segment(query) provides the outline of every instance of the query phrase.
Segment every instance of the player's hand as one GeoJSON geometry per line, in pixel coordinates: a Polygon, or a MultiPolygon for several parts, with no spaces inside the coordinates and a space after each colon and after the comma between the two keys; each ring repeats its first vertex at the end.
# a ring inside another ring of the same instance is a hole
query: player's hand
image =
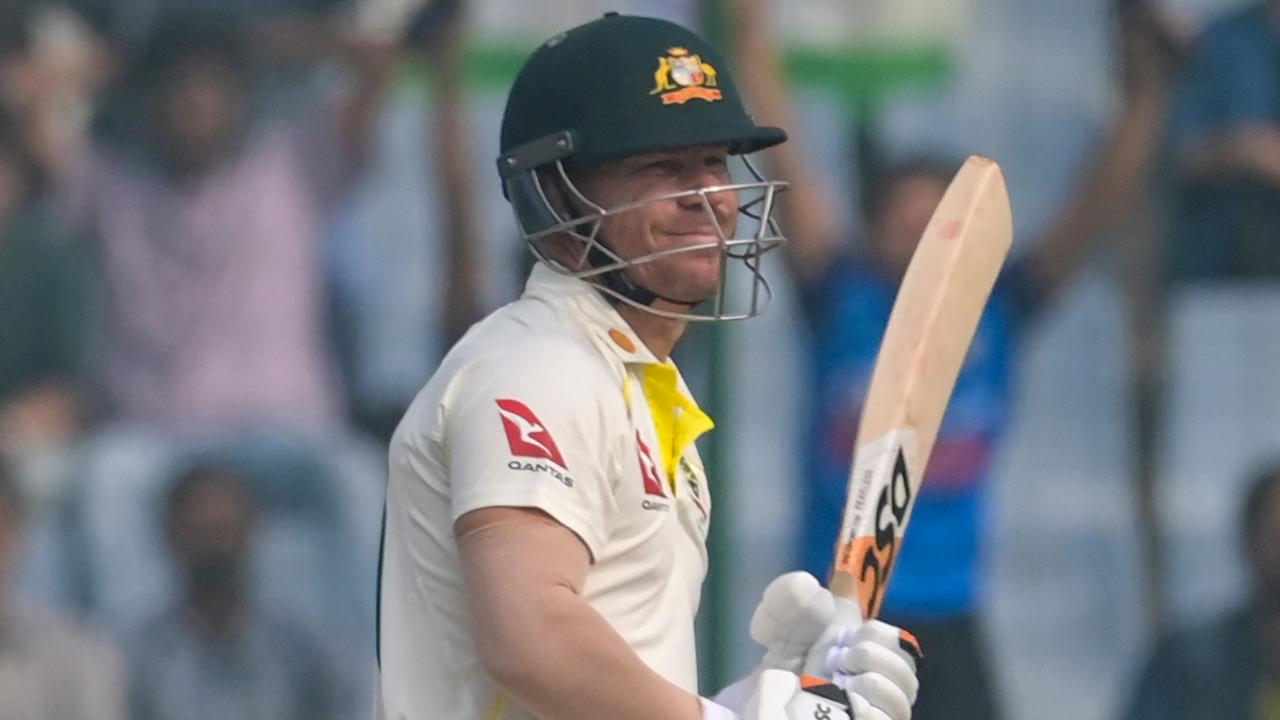
{"type": "MultiPolygon", "coordinates": [[[[821,683],[781,670],[763,670],[758,675],[755,691],[742,716],[744,720],[865,720],[862,716],[854,715],[849,694],[829,683],[821,683]]],[[[866,720],[882,717],[868,714],[866,720]]]]}
{"type": "Polygon", "coordinates": [[[906,715],[890,715],[872,705],[868,700],[817,678],[803,677],[783,670],[763,669],[752,676],[753,690],[741,714],[710,701],[703,700],[703,720],[908,720],[911,711],[907,708],[906,715]]]}
{"type": "Polygon", "coordinates": [[[751,622],[751,636],[767,649],[762,667],[799,672],[827,680],[863,699],[887,717],[899,720],[907,719],[918,692],[916,663],[922,654],[914,637],[889,624],[879,621],[863,622],[857,603],[835,597],[808,573],[797,572],[781,576],[768,586],[751,622]]]}

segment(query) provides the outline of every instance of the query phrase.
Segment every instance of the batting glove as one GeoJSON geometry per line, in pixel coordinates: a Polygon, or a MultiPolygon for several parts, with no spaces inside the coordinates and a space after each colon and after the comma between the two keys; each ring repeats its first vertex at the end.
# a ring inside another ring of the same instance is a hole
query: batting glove
{"type": "Polygon", "coordinates": [[[865,712],[859,714],[860,699],[879,713],[865,716],[878,719],[908,720],[918,692],[916,663],[922,656],[918,643],[910,634],[881,621],[863,622],[859,606],[855,602],[835,597],[809,573],[797,572],[780,576],[768,586],[751,622],[751,637],[767,649],[761,669],[779,669],[821,678],[849,692],[855,719],[863,720],[865,712]]]}
{"type": "Polygon", "coordinates": [[[714,702],[703,699],[703,720],[901,720],[873,706],[864,698],[816,678],[804,677],[783,670],[765,669],[753,675],[753,691],[742,713],[738,713],[714,702]]]}

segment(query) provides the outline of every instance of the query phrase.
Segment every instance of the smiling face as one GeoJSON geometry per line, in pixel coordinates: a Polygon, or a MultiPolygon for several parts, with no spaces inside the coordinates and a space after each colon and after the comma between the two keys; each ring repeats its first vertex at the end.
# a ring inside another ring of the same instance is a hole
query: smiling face
{"type": "MultiPolygon", "coordinates": [[[[701,195],[695,194],[646,203],[603,219],[597,237],[622,259],[632,260],[655,253],[701,245],[710,246],[698,250],[674,254],[626,268],[627,277],[634,283],[662,297],[691,305],[714,296],[720,288],[722,251],[718,244],[722,235],[730,239],[735,234],[739,203],[737,191],[729,190],[701,195]]],[[[699,146],[634,156],[588,170],[578,184],[584,196],[602,207],[613,208],[655,197],[731,183],[727,149],[722,146],[699,146]]]]}

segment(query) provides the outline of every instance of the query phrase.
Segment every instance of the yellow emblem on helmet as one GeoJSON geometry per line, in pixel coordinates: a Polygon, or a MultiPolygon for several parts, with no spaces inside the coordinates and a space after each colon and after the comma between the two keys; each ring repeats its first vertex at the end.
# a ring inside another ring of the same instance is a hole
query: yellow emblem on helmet
{"type": "Polygon", "coordinates": [[[713,66],[702,61],[699,55],[692,54],[684,47],[673,47],[668,50],[668,55],[659,59],[659,65],[654,74],[655,86],[650,95],[660,94],[664,105],[683,104],[692,99],[699,99],[710,102],[722,99],[721,91],[717,89],[717,72],[713,66]]]}

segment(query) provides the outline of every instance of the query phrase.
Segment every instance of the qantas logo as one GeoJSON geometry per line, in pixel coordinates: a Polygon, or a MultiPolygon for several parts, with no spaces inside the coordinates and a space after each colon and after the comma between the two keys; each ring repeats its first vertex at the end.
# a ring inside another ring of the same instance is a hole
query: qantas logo
{"type": "Polygon", "coordinates": [[[638,431],[636,435],[637,451],[645,493],[653,496],[666,497],[662,482],[659,477],[657,467],[649,447],[641,438],[638,431]]]}
{"type": "Polygon", "coordinates": [[[511,453],[515,456],[547,460],[566,470],[567,466],[553,438],[545,426],[529,408],[521,402],[513,399],[496,399],[499,408],[502,422],[511,453]]]}

